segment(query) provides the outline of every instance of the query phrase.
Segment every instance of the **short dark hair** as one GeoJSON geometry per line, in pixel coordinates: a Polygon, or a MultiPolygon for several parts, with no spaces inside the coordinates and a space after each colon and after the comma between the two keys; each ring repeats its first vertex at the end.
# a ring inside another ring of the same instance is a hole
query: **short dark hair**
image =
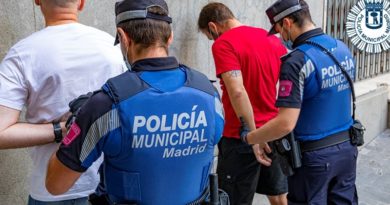
{"type": "MultiPolygon", "coordinates": [[[[299,2],[302,8],[302,9],[289,15],[283,18],[289,18],[292,19],[295,24],[300,28],[302,28],[307,21],[311,23],[313,23],[307,2],[304,0],[300,0],[299,2]]],[[[280,21],[280,25],[283,25],[283,19],[280,21]]]]}
{"type": "Polygon", "coordinates": [[[77,2],[77,0],[44,0],[49,2],[47,3],[51,3],[53,5],[60,7],[66,8],[73,4],[77,2]]]}
{"type": "MultiPolygon", "coordinates": [[[[139,44],[141,49],[148,48],[155,45],[163,47],[168,51],[168,46],[167,44],[172,32],[172,29],[169,23],[165,21],[157,20],[148,18],[146,19],[138,19],[126,21],[119,24],[118,27],[123,29],[126,34],[137,44],[139,44]]],[[[168,16],[168,12],[157,5],[152,7],[148,8],[148,12],[159,15],[168,16]]]]}
{"type": "Polygon", "coordinates": [[[203,30],[208,28],[208,24],[209,22],[213,22],[221,24],[230,19],[234,19],[235,17],[231,10],[225,5],[221,3],[216,2],[212,2],[203,7],[200,13],[198,21],[198,28],[199,30],[203,30]]]}

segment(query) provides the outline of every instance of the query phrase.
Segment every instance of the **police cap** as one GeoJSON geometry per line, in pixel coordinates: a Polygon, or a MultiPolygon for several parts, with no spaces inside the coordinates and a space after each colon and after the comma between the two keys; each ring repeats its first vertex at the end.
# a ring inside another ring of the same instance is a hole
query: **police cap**
{"type": "Polygon", "coordinates": [[[278,0],[273,4],[266,10],[266,14],[268,17],[272,26],[272,27],[269,31],[269,36],[270,34],[274,34],[276,33],[275,28],[275,24],[281,20],[285,17],[295,12],[302,10],[303,7],[300,4],[300,0],[278,0]]]}
{"type": "MultiPolygon", "coordinates": [[[[118,1],[115,5],[116,25],[128,21],[138,19],[152,19],[164,21],[168,23],[172,23],[172,18],[166,15],[161,15],[148,12],[148,8],[157,6],[169,13],[167,3],[163,0],[123,0],[122,1],[118,1]]],[[[115,45],[119,43],[119,39],[117,34],[115,42],[115,45]]]]}

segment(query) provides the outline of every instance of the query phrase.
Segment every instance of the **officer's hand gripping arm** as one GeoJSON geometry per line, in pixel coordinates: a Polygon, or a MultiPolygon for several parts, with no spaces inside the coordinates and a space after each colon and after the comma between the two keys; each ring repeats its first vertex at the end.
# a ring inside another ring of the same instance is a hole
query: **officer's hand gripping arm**
{"type": "Polygon", "coordinates": [[[78,113],[80,109],[87,101],[93,94],[93,92],[89,92],[89,93],[82,95],[77,98],[73,100],[69,103],[69,111],[71,114],[67,119],[66,123],[65,125],[67,129],[68,129],[75,120],[78,113]]]}

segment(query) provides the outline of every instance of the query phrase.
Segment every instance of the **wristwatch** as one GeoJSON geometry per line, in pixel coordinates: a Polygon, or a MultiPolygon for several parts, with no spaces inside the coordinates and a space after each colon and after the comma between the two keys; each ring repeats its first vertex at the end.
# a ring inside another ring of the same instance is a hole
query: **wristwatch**
{"type": "Polygon", "coordinates": [[[55,139],[54,141],[57,143],[60,143],[62,141],[63,137],[62,133],[62,129],[59,122],[54,122],[51,124],[53,124],[55,139]]]}

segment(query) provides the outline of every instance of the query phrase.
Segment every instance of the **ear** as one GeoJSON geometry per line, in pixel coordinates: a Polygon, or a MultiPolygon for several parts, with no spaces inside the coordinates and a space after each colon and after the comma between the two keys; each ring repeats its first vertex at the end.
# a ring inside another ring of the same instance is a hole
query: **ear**
{"type": "Polygon", "coordinates": [[[40,0],[35,0],[35,4],[38,6],[40,6],[41,3],[40,0]]]}
{"type": "Polygon", "coordinates": [[[211,28],[215,30],[213,31],[217,31],[217,27],[216,23],[212,22],[209,22],[208,25],[210,30],[211,28]]]}
{"type": "Polygon", "coordinates": [[[121,46],[127,46],[125,47],[129,46],[129,42],[130,40],[127,34],[126,34],[122,28],[118,27],[117,29],[117,33],[119,38],[119,40],[121,44],[121,46]]]}
{"type": "Polygon", "coordinates": [[[80,0],[78,7],[78,10],[81,11],[83,10],[85,4],[85,0],[80,0]]]}
{"type": "Polygon", "coordinates": [[[168,48],[172,43],[174,39],[174,36],[173,31],[172,31],[167,43],[168,48]]]}
{"type": "Polygon", "coordinates": [[[283,26],[286,28],[291,28],[291,27],[293,23],[291,19],[289,18],[283,18],[283,26]]]}

